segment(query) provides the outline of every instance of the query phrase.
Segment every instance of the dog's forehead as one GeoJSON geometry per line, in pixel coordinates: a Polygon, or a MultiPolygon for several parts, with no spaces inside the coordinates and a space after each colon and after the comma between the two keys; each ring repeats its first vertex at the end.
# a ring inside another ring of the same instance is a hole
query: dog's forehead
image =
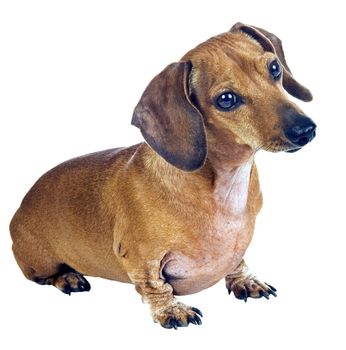
{"type": "Polygon", "coordinates": [[[259,42],[249,35],[243,32],[240,31],[236,32],[229,32],[223,33],[217,36],[211,38],[207,41],[214,42],[226,51],[231,50],[241,52],[245,51],[250,52],[257,54],[263,53],[263,48],[259,42]]]}
{"type": "Polygon", "coordinates": [[[255,62],[258,58],[264,56],[265,52],[261,45],[255,40],[246,34],[241,32],[227,32],[211,38],[190,51],[181,60],[188,60],[192,61],[193,71],[191,83],[195,86],[197,82],[202,82],[205,87],[210,87],[222,81],[227,80],[232,77],[232,80],[239,80],[243,78],[243,73],[247,72],[254,67],[255,62]]]}
{"type": "Polygon", "coordinates": [[[264,53],[264,50],[260,44],[246,33],[240,32],[227,32],[214,37],[213,37],[202,43],[187,53],[182,60],[190,60],[197,63],[201,61],[208,62],[227,60],[231,60],[238,64],[255,58],[264,53]]]}

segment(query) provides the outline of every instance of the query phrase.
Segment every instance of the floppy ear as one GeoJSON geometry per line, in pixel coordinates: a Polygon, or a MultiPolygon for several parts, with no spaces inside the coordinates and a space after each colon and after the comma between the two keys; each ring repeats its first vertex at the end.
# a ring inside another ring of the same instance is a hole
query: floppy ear
{"type": "Polygon", "coordinates": [[[201,114],[197,108],[191,102],[189,96],[189,79],[192,68],[191,62],[180,62],[178,63],[173,63],[168,66],[149,83],[134,111],[131,123],[139,128],[146,142],[161,156],[168,162],[179,169],[187,171],[193,171],[198,169],[203,166],[207,153],[206,138],[203,119],[201,114]]]}
{"type": "Polygon", "coordinates": [[[230,32],[241,31],[247,34],[258,42],[259,42],[265,51],[273,52],[277,56],[280,61],[283,68],[283,86],[286,90],[289,93],[293,96],[304,101],[311,101],[313,97],[310,91],[295,80],[286,62],[282,45],[281,40],[273,34],[263,29],[257,27],[251,26],[246,25],[241,23],[237,23],[231,28],[230,32]]]}

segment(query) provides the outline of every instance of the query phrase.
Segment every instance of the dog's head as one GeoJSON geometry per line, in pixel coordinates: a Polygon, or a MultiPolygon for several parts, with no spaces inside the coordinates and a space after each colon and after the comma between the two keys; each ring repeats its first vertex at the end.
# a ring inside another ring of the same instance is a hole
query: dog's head
{"type": "Polygon", "coordinates": [[[132,123],[139,128],[148,144],[169,163],[185,171],[193,171],[203,166],[207,156],[207,142],[210,152],[236,153],[241,154],[241,149],[252,153],[259,149],[265,149],[269,151],[297,151],[314,138],[316,126],[299,108],[288,99],[285,90],[295,97],[304,101],[312,100],[311,92],[296,81],[286,63],[280,39],[265,30],[238,23],[228,32],[212,38],[186,54],[180,62],[171,64],[150,82],[134,111],[132,123]]]}

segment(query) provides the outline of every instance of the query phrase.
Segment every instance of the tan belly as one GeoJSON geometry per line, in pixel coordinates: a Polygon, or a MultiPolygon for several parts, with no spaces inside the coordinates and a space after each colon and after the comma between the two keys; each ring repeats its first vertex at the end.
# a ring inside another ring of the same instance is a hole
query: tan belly
{"type": "Polygon", "coordinates": [[[201,235],[201,239],[204,239],[204,244],[201,244],[202,248],[198,251],[174,251],[167,253],[162,262],[162,276],[166,281],[172,285],[175,295],[186,295],[196,293],[213,285],[226,276],[234,271],[240,263],[251,240],[252,236],[252,225],[246,225],[246,227],[242,225],[240,230],[231,230],[227,232],[223,231],[215,233],[211,235],[201,235]]]}
{"type": "Polygon", "coordinates": [[[162,270],[162,274],[166,281],[171,284],[176,295],[186,295],[196,293],[213,285],[226,276],[234,271],[241,261],[243,256],[243,252],[232,252],[225,252],[217,258],[211,256],[207,254],[194,259],[179,252],[174,252],[170,253],[170,259],[164,266],[162,270]]]}

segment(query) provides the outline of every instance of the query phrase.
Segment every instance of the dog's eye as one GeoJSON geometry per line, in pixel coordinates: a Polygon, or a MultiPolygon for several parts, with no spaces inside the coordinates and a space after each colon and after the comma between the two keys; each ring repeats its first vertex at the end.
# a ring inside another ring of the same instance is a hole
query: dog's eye
{"type": "Polygon", "coordinates": [[[221,109],[222,110],[230,110],[236,107],[240,104],[241,100],[235,93],[231,92],[224,92],[219,96],[217,97],[216,102],[217,107],[221,109]]]}
{"type": "Polygon", "coordinates": [[[274,80],[278,80],[281,76],[282,72],[281,67],[278,61],[275,59],[270,63],[268,68],[271,75],[274,80]]]}

